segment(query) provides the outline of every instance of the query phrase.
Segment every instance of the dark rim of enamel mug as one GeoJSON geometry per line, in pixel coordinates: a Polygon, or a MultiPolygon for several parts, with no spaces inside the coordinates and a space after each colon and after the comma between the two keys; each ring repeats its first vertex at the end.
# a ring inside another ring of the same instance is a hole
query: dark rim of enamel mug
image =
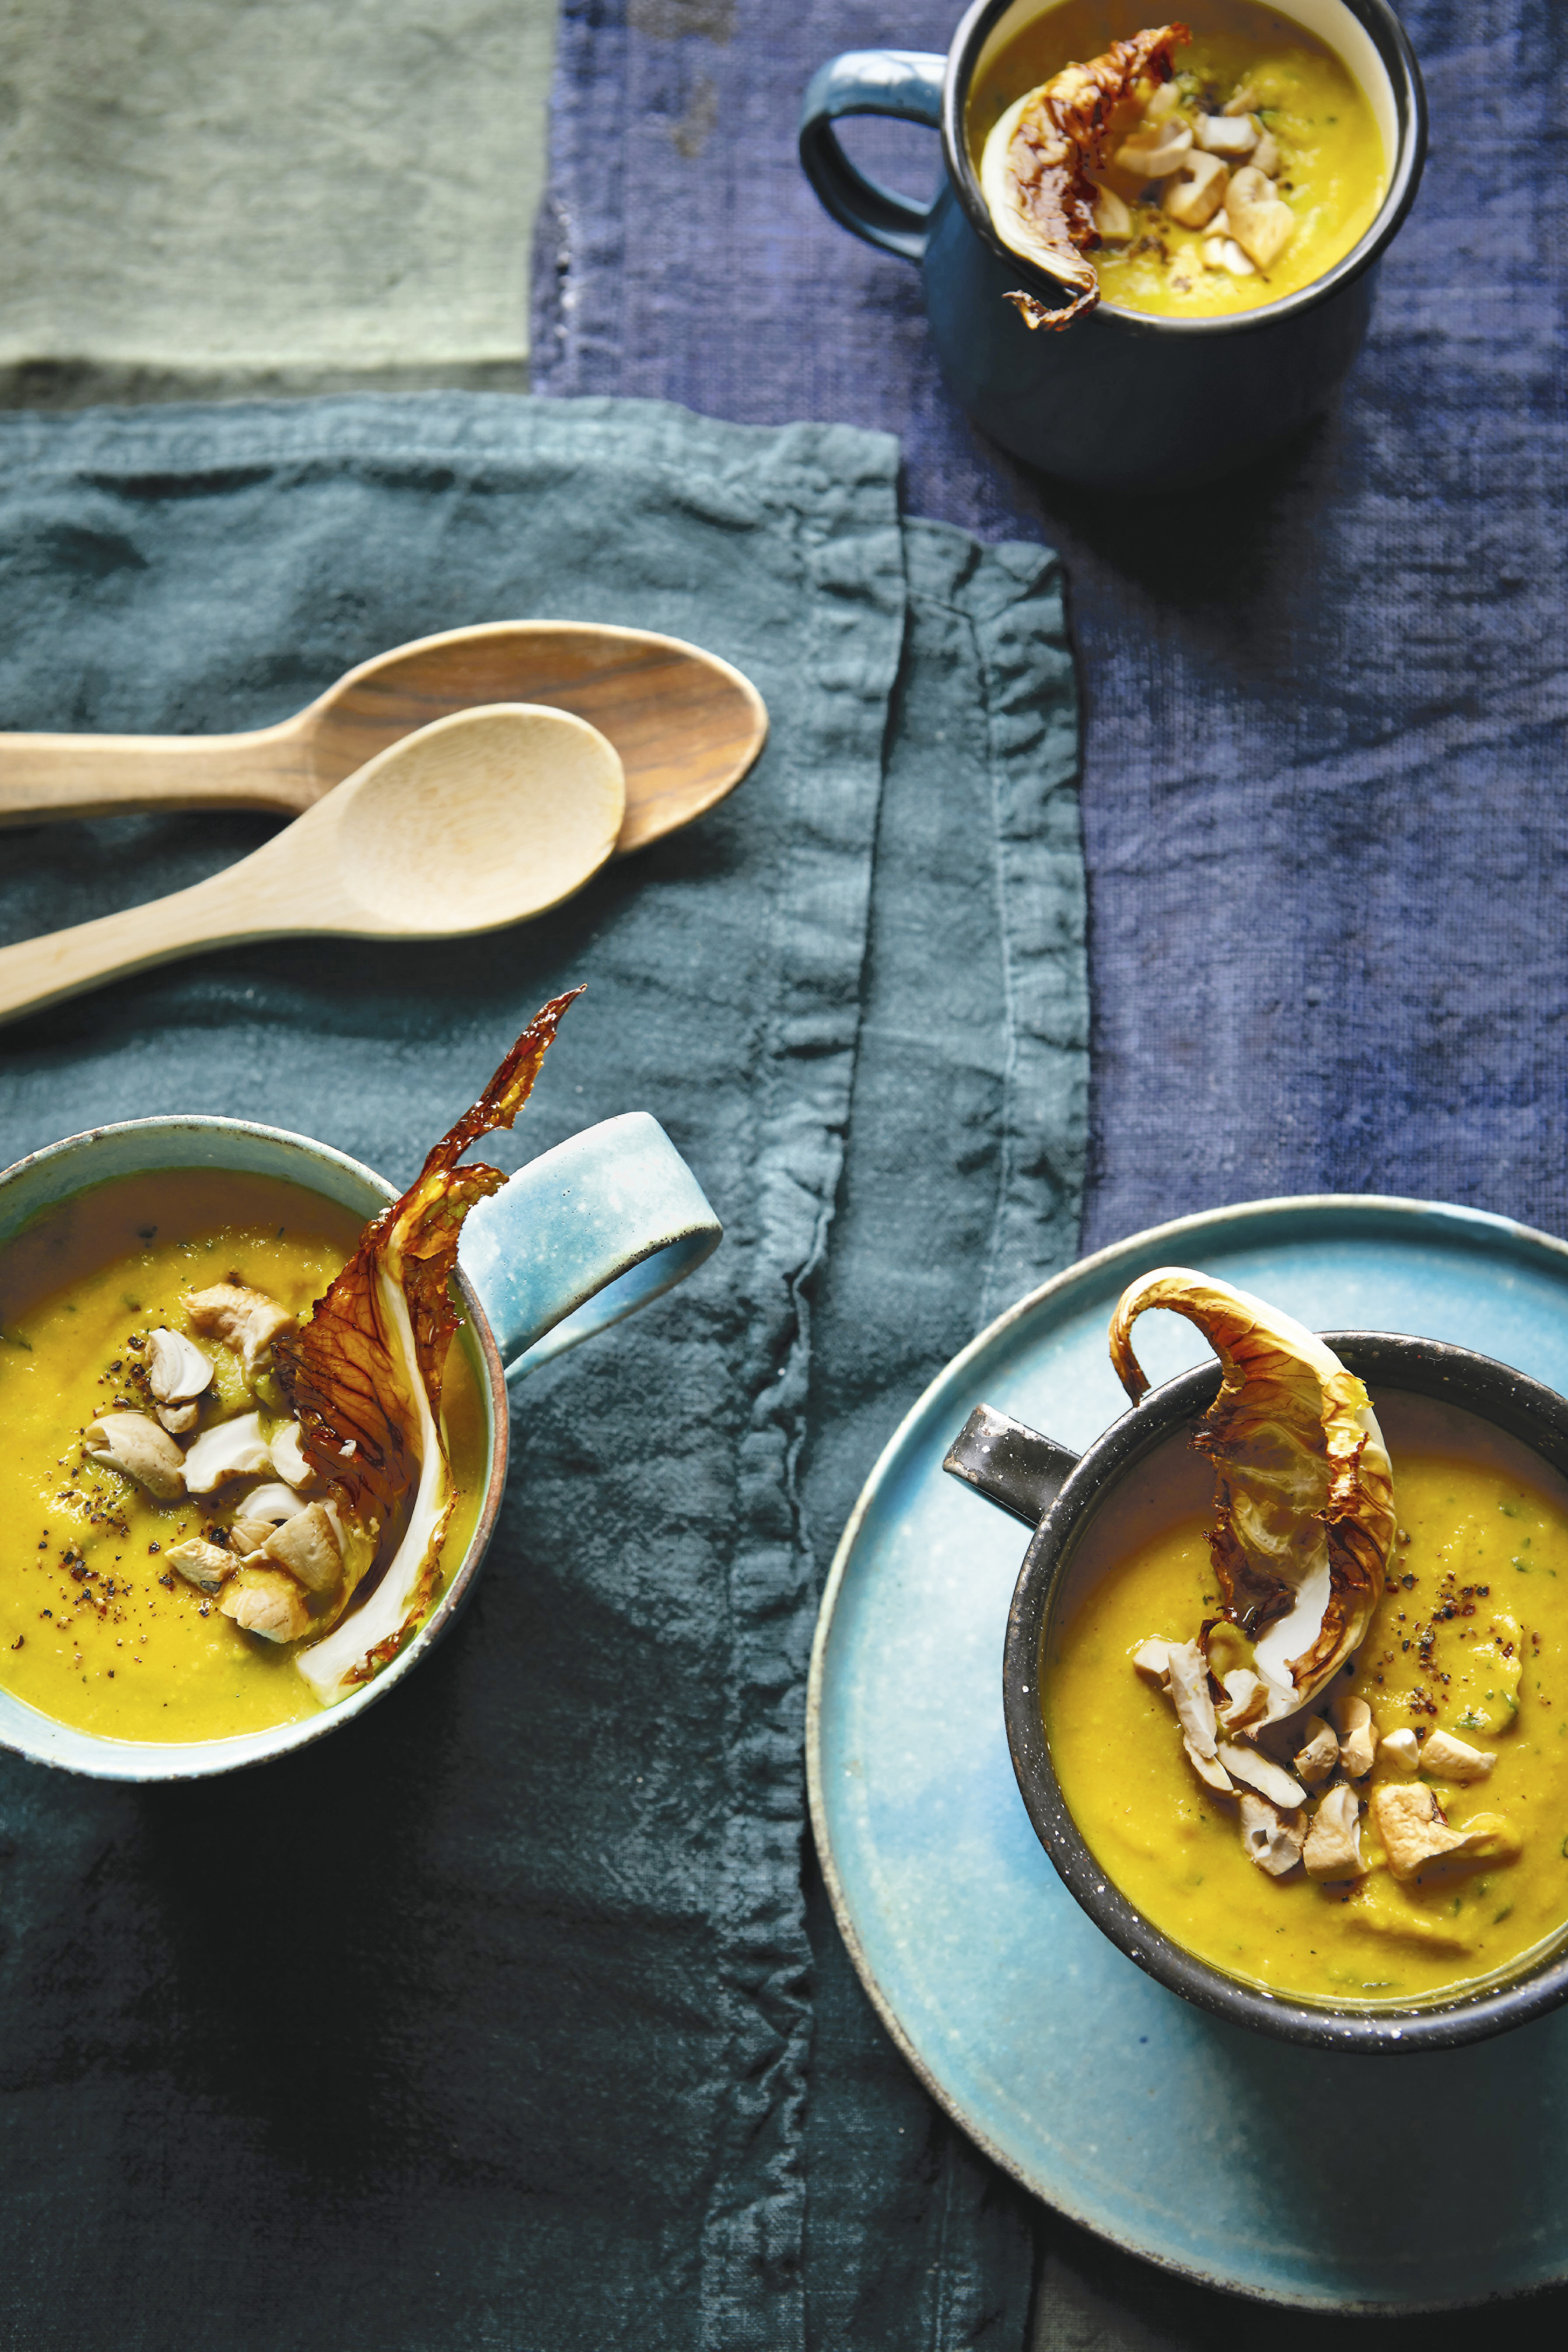
{"type": "MultiPolygon", "coordinates": [[[[1427,141],[1427,110],[1422,78],[1409,38],[1387,0],[1341,0],[1371,37],[1390,80],[1398,127],[1398,152],[1383,206],[1362,239],[1327,272],[1306,286],[1267,304],[1225,317],[1199,319],[1167,318],[1106,302],[1102,309],[1130,328],[1152,334],[1203,337],[1256,331],[1319,305],[1373,265],[1390,243],[1411,208],[1420,180],[1427,141]]],[[[962,21],[950,51],[942,94],[942,135],[947,171],[971,225],[1001,260],[1018,272],[1025,289],[1034,291],[1050,309],[1066,306],[1062,284],[1005,247],[994,227],[968,149],[964,121],[967,96],[982,47],[996,22],[1015,0],[976,0],[962,21]]],[[[1047,13],[1048,0],[1042,0],[1039,15],[1047,13]]]]}
{"type": "MultiPolygon", "coordinates": [[[[1103,1433],[1079,1460],[1038,1528],[1025,1557],[1009,1613],[1004,1664],[1004,1699],[1008,1743],[1019,1788],[1035,1830],[1068,1891],[1111,1941],[1155,1979],[1218,2018],[1322,2050],[1386,2052],[1457,2047],[1528,2022],[1568,1998],[1568,1927],[1472,1991],[1407,2005],[1335,2006],[1265,1990],[1223,1973],[1165,1937],[1113,1885],[1072,1821],[1052,1765],[1038,1702],[1043,1654],[1057,1595],[1096,1501],[1154,1445],[1205,1411],[1218,1391],[1218,1366],[1202,1366],[1156,1389],[1103,1433]]],[[[1374,1393],[1415,1395],[1458,1405],[1522,1443],[1560,1475],[1568,1475],[1568,1400],[1503,1364],[1461,1348],[1401,1335],[1331,1331],[1323,1339],[1374,1393]]]]}

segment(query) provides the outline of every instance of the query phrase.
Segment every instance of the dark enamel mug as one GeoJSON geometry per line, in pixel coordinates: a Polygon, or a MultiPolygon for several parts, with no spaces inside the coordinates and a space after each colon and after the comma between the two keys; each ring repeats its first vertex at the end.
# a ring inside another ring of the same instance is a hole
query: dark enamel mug
{"type": "Polygon", "coordinates": [[[1067,331],[1031,330],[1005,295],[1020,288],[1054,310],[1067,299],[1059,283],[1005,247],[992,226],[964,127],[971,87],[1018,33],[1062,0],[974,0],[946,56],[890,49],[846,53],[822,67],[805,95],[799,134],[802,166],[826,211],[868,243],[922,266],[930,326],[940,364],[956,397],[988,435],[1031,467],[1086,486],[1126,489],[1174,488],[1233,471],[1289,436],[1323,407],[1354,360],[1370,323],[1377,265],[1413,203],[1425,157],[1427,119],[1420,75],[1409,41],[1387,0],[1270,0],[1271,11],[1319,36],[1346,63],[1367,95],[1389,160],[1384,202],[1362,240],[1318,279],[1272,303],[1222,318],[1184,319],[1149,315],[1105,301],[1067,331]],[[849,115],[882,115],[940,129],[944,170],[929,205],[893,192],[859,173],[845,155],[833,125],[849,115]]]}
{"type": "MultiPolygon", "coordinates": [[[[1155,1979],[1212,2014],[1289,2041],[1336,2051],[1391,2052],[1460,2046],[1528,2021],[1568,1999],[1568,1924],[1487,1979],[1406,2003],[1338,2004],[1270,1991],[1216,1969],[1163,1935],[1112,1883],[1072,1819],[1054,1768],[1040,1696],[1058,1616],[1081,1550],[1107,1513],[1127,1507],[1141,1481],[1189,1486],[1185,1504],[1201,1510],[1210,1496],[1212,1473],[1186,1442],[1192,1425],[1217,1395],[1219,1367],[1206,1364],[1152,1390],[1079,1456],[987,1405],[978,1407],[954,1443],[942,1466],[1034,1528],[1010,1607],[1002,1671],[1006,1734],[1017,1783],[1035,1832],[1069,1892],[1110,1940],[1155,1979]]],[[[1325,1342],[1368,1387],[1381,1416],[1408,1402],[1453,1409],[1522,1447],[1550,1474],[1568,1478],[1568,1400],[1507,1366],[1462,1348],[1394,1334],[1325,1332],[1325,1342]]]]}

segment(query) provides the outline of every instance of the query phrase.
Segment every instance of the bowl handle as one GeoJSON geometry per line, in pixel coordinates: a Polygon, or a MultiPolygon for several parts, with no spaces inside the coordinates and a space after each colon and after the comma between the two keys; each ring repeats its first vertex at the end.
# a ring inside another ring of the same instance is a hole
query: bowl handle
{"type": "Polygon", "coordinates": [[[974,1410],[943,1460],[943,1470],[973,1486],[988,1499],[1033,1528],[1044,1518],[1079,1457],[999,1410],[983,1403],[974,1410]]]}
{"type": "Polygon", "coordinates": [[[940,129],[945,58],[940,55],[889,49],[847,52],[820,68],[805,96],[799,131],[800,160],[806,177],[829,215],[868,244],[918,263],[922,258],[931,206],[903,195],[862,174],[847,158],[832,126],[838,118],[852,115],[887,116],[940,129]]]}
{"type": "Polygon", "coordinates": [[[687,1165],[652,1116],[637,1111],[602,1122],[535,1159],[472,1211],[463,1228],[458,1258],[491,1327],[509,1382],[639,1308],[679,1283],[718,1246],[723,1228],[687,1165]]]}

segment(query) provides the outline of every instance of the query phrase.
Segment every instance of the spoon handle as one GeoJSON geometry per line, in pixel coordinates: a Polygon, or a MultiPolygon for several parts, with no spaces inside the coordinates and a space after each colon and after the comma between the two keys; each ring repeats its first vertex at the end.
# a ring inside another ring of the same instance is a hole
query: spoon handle
{"type": "Polygon", "coordinates": [[[316,798],[322,787],[310,768],[307,740],[291,720],[268,729],[227,735],[161,737],[53,733],[0,733],[0,825],[158,809],[251,808],[298,814],[316,798]]]}
{"type": "Polygon", "coordinates": [[[329,927],[289,919],[296,912],[270,887],[268,844],[247,858],[189,887],[151,902],[0,949],[0,1024],[100,983],[204,949],[298,929],[329,927]]]}

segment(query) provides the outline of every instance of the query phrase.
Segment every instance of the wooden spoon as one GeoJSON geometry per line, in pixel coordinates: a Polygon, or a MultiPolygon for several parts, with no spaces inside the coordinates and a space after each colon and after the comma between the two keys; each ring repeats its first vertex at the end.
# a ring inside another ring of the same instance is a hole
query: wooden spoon
{"type": "Polygon", "coordinates": [[[625,778],[616,751],[591,724],[558,709],[514,704],[458,712],[401,738],[247,857],[192,887],[142,906],[0,950],[0,1022],[106,981],[213,946],[266,938],[320,934],[411,940],[482,932],[543,912],[577,890],[613,855],[625,816],[625,778]]]}
{"type": "Polygon", "coordinates": [[[242,733],[166,737],[36,733],[0,734],[0,824],[162,808],[255,807],[296,815],[400,737],[440,717],[472,706],[524,701],[567,709],[599,728],[619,752],[626,777],[626,808],[618,853],[637,848],[692,820],[724,796],[750,771],[767,739],[767,709],[753,685],[728,662],[682,641],[633,629],[549,620],[477,625],[415,641],[361,664],[294,717],[269,728],[242,733]]]}

